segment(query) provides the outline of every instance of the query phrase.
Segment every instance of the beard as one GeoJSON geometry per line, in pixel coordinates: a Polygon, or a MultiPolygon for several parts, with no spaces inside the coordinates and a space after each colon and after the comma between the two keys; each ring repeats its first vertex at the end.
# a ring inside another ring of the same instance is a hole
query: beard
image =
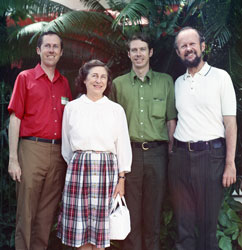
{"type": "Polygon", "coordinates": [[[181,59],[183,64],[188,68],[190,68],[197,67],[201,61],[201,56],[199,57],[196,52],[192,52],[195,54],[195,58],[191,61],[190,61],[186,59],[182,60],[184,59],[181,59]]]}

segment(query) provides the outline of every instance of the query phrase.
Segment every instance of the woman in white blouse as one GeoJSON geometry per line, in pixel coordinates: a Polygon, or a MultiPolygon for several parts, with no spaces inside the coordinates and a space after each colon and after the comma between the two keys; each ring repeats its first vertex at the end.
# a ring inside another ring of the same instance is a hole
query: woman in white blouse
{"type": "Polygon", "coordinates": [[[83,65],[80,69],[76,82],[80,87],[82,95],[77,99],[67,104],[64,111],[62,133],[62,154],[68,165],[62,201],[62,210],[59,217],[58,228],[58,235],[61,239],[63,244],[75,247],[80,250],[86,250],[103,249],[110,246],[109,231],[109,221],[110,203],[112,196],[116,196],[119,193],[122,197],[124,194],[125,173],[130,172],[132,156],[127,124],[126,117],[123,109],[120,105],[109,100],[106,96],[110,93],[111,81],[109,70],[105,64],[98,60],[91,60],[83,65]]]}

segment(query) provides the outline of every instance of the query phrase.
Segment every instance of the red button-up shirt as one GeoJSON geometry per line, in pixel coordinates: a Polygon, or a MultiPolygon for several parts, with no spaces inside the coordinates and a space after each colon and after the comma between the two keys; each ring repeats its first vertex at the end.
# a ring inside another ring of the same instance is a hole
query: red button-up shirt
{"type": "Polygon", "coordinates": [[[65,104],[72,99],[71,93],[67,79],[56,70],[52,83],[46,74],[39,63],[35,68],[23,71],[18,76],[15,83],[11,99],[8,108],[10,115],[13,111],[17,118],[21,119],[20,132],[20,137],[25,136],[32,136],[49,139],[57,139],[61,138],[62,117],[65,104]]]}

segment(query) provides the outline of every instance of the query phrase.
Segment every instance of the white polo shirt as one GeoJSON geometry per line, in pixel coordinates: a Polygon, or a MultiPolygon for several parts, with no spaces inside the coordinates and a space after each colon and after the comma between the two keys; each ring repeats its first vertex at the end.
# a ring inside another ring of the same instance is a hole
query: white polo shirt
{"type": "Polygon", "coordinates": [[[235,116],[236,114],[236,100],[235,93],[231,79],[229,75],[226,71],[211,66],[205,63],[201,70],[193,76],[187,72],[176,80],[175,85],[175,90],[176,106],[178,113],[178,121],[174,136],[177,139],[184,142],[191,141],[195,142],[200,141],[207,141],[221,137],[225,137],[225,130],[223,122],[223,117],[228,115],[235,116]]]}

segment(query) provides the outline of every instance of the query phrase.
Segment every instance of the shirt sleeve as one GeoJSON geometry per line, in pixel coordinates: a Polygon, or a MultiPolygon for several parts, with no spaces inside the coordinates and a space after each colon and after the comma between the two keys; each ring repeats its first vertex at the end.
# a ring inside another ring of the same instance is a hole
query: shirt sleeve
{"type": "Polygon", "coordinates": [[[67,163],[68,164],[70,163],[73,153],[71,146],[70,139],[70,135],[69,130],[70,132],[69,126],[69,122],[68,113],[69,109],[68,108],[68,104],[67,104],[64,110],[63,116],[62,127],[62,155],[64,159],[67,163]]]}
{"type": "Polygon", "coordinates": [[[130,139],[129,135],[127,122],[124,110],[123,110],[120,105],[119,120],[118,118],[119,123],[118,128],[118,135],[116,143],[116,149],[118,161],[119,172],[129,172],[131,171],[132,153],[130,139]]]}
{"type": "Polygon", "coordinates": [[[175,106],[175,99],[174,84],[173,80],[170,76],[168,79],[169,88],[168,86],[167,106],[167,114],[166,112],[167,119],[168,121],[176,118],[177,116],[177,112],[175,106]]]}
{"type": "Polygon", "coordinates": [[[114,79],[113,81],[110,94],[109,95],[109,99],[115,102],[117,102],[116,92],[116,88],[115,81],[114,79]]]}
{"type": "Polygon", "coordinates": [[[9,113],[15,113],[15,116],[21,120],[23,120],[22,119],[24,115],[25,97],[26,95],[26,80],[25,76],[21,73],[20,73],[17,78],[15,82],[13,91],[8,108],[9,113]]]}
{"type": "Polygon", "coordinates": [[[236,116],[236,98],[234,89],[233,84],[231,78],[227,72],[224,72],[225,74],[222,80],[223,82],[221,97],[222,114],[223,116],[230,115],[236,116]]]}

